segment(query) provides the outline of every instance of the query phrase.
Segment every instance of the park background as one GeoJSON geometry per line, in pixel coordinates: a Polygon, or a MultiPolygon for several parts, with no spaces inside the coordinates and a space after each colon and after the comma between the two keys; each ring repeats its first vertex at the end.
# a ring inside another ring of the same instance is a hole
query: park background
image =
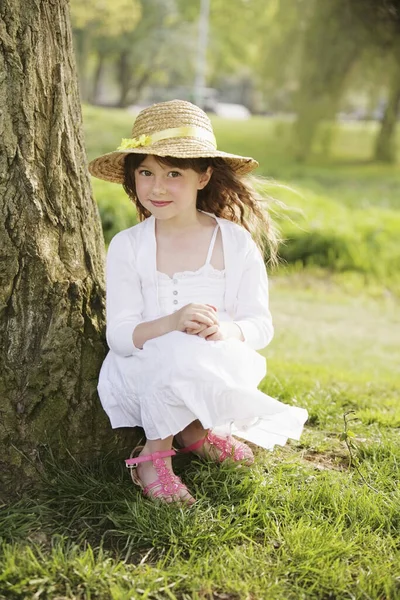
{"type": "MultiPolygon", "coordinates": [[[[61,470],[49,463],[45,485],[29,501],[25,498],[6,510],[0,533],[4,541],[1,558],[0,598],[158,598],[289,599],[400,598],[399,395],[400,187],[398,118],[400,101],[400,16],[395,3],[335,0],[211,0],[205,69],[202,77],[198,38],[201,2],[178,0],[119,0],[81,3],[71,0],[71,18],[79,76],[88,160],[117,147],[122,137],[128,137],[137,109],[154,101],[179,97],[199,102],[209,111],[220,149],[257,158],[261,166],[256,173],[266,178],[263,185],[283,238],[280,267],[270,271],[271,305],[277,335],[265,352],[269,374],[261,386],[269,395],[307,408],[310,416],[303,438],[271,453],[258,451],[256,467],[249,473],[181,460],[178,469],[195,490],[200,503],[190,512],[154,507],[143,499],[111,456],[86,465],[77,460],[61,470]]],[[[121,187],[93,179],[93,192],[99,208],[106,245],[116,232],[137,222],[134,211],[121,187]]]]}

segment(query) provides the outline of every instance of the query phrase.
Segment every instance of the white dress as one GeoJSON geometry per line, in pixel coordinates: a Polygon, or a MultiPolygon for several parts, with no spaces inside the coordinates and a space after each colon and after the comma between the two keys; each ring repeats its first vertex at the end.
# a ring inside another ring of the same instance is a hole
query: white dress
{"type": "MultiPolygon", "coordinates": [[[[275,444],[284,445],[288,438],[299,439],[308,414],[305,409],[286,405],[256,389],[266,374],[266,359],[243,342],[233,338],[221,341],[208,341],[198,336],[175,331],[145,342],[141,351],[129,356],[121,356],[110,350],[103,364],[100,374],[98,388],[100,398],[113,427],[143,426],[147,439],[163,439],[179,432],[197,418],[205,428],[224,434],[231,433],[271,450],[275,444]]],[[[219,321],[231,320],[224,307],[225,271],[215,269],[210,263],[218,228],[217,224],[212,238],[205,264],[196,271],[177,272],[172,278],[163,273],[157,272],[159,296],[162,316],[170,314],[191,302],[211,304],[217,308],[219,321]]]]}

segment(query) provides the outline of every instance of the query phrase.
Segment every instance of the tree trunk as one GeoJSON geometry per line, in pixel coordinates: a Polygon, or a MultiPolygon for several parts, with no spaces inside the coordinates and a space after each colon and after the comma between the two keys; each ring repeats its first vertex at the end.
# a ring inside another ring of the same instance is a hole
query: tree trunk
{"type": "Polygon", "coordinates": [[[118,79],[120,90],[119,100],[118,105],[121,108],[125,108],[128,104],[128,96],[130,89],[131,85],[129,65],[129,50],[122,50],[119,56],[118,63],[118,79]]]}
{"type": "Polygon", "coordinates": [[[311,152],[313,143],[320,123],[324,120],[334,119],[345,85],[348,75],[362,48],[362,38],[361,31],[352,14],[347,0],[337,0],[333,2],[317,2],[314,12],[304,36],[304,46],[302,60],[302,70],[300,78],[300,85],[296,100],[296,107],[297,118],[294,128],[296,158],[300,161],[305,160],[311,152]]]}
{"type": "Polygon", "coordinates": [[[131,104],[135,104],[139,103],[142,93],[144,88],[150,80],[153,74],[153,71],[147,68],[146,71],[142,73],[141,77],[138,78],[134,83],[133,88],[129,90],[130,92],[130,98],[131,104]]]}
{"type": "Polygon", "coordinates": [[[375,159],[383,162],[392,163],[396,162],[397,155],[396,140],[396,133],[397,119],[400,107],[400,44],[397,44],[395,55],[395,63],[389,91],[387,104],[375,145],[375,159]]]}
{"type": "Polygon", "coordinates": [[[106,56],[105,52],[97,51],[96,56],[96,65],[94,73],[92,89],[90,100],[91,104],[97,104],[99,96],[100,91],[100,87],[104,71],[104,69],[106,56]]]}
{"type": "Polygon", "coordinates": [[[49,447],[62,458],[66,444],[75,455],[93,455],[110,435],[107,423],[96,394],[98,372],[106,349],[104,339],[104,292],[103,277],[104,245],[98,211],[91,194],[81,127],[81,113],[73,53],[67,0],[9,0],[0,7],[0,116],[0,203],[2,214],[0,221],[1,278],[0,303],[0,461],[0,478],[3,486],[17,487],[36,473],[41,464],[39,454],[40,448],[49,447]]]}

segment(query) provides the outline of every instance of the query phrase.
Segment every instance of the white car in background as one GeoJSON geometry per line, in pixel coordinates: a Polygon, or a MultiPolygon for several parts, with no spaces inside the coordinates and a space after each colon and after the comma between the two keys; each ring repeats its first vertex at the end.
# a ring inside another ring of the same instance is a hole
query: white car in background
{"type": "Polygon", "coordinates": [[[215,109],[215,114],[220,117],[230,119],[245,120],[250,118],[251,114],[249,110],[244,105],[231,103],[225,103],[217,102],[215,109]]]}

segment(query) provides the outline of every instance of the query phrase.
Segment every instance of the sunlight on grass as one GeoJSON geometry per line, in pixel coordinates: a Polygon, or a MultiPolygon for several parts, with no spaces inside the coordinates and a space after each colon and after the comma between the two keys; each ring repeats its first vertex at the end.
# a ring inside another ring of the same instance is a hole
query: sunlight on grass
{"type": "Polygon", "coordinates": [[[357,295],[345,294],[332,284],[330,289],[319,289],[315,286],[303,289],[297,289],[293,294],[293,279],[283,280],[279,277],[271,277],[271,310],[274,317],[275,331],[275,338],[264,353],[272,360],[284,355],[285,361],[303,363],[306,358],[309,367],[321,365],[333,372],[342,370],[354,374],[354,378],[365,377],[365,382],[396,377],[400,377],[399,369],[400,361],[400,317],[397,301],[390,296],[377,299],[357,295]]]}

